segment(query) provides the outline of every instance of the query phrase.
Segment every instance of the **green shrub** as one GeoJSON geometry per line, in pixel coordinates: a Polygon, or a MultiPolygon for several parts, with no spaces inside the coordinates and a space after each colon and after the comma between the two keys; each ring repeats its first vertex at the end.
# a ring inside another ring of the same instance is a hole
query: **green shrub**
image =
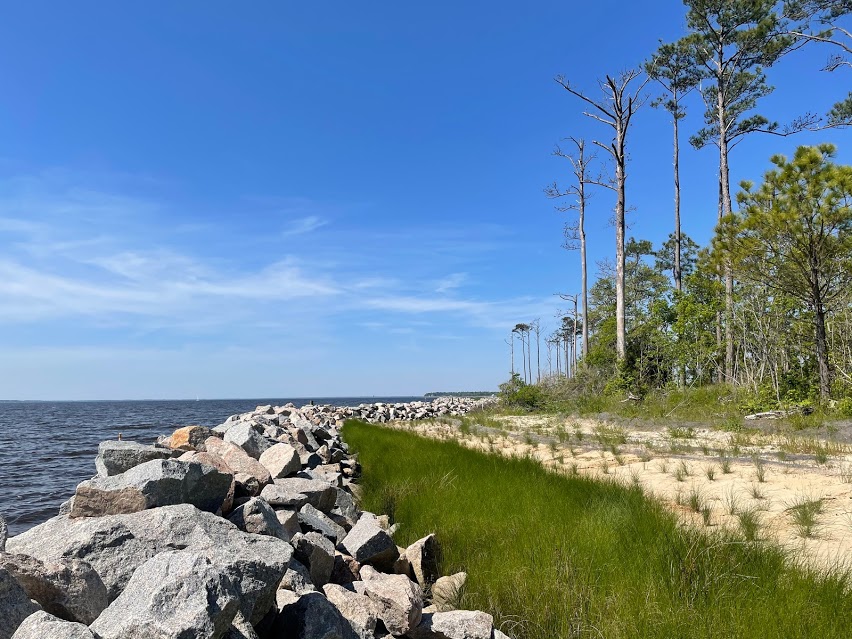
{"type": "Polygon", "coordinates": [[[545,396],[542,388],[537,385],[526,384],[516,372],[509,381],[500,385],[500,394],[502,402],[508,406],[531,410],[542,408],[545,402],[545,396]]]}
{"type": "Polygon", "coordinates": [[[848,396],[838,401],[835,410],[838,415],[844,417],[848,418],[852,418],[852,397],[848,396]]]}

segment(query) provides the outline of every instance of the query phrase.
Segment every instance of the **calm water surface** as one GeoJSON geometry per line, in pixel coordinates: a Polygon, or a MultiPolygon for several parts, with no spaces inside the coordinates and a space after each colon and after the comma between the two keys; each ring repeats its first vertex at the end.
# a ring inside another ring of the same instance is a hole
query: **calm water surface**
{"type": "MultiPolygon", "coordinates": [[[[282,405],[291,401],[298,406],[309,403],[308,399],[290,398],[234,400],[49,402],[0,402],[0,487],[3,497],[0,501],[0,510],[9,523],[10,535],[15,535],[55,515],[60,505],[72,495],[77,484],[95,475],[94,460],[99,442],[109,439],[116,439],[119,431],[124,439],[152,444],[160,434],[168,434],[178,426],[196,424],[212,427],[221,423],[231,415],[252,410],[259,405],[282,405]]],[[[378,401],[415,401],[423,397],[383,398],[379,397],[355,398],[317,398],[316,403],[350,406],[378,401]]]]}

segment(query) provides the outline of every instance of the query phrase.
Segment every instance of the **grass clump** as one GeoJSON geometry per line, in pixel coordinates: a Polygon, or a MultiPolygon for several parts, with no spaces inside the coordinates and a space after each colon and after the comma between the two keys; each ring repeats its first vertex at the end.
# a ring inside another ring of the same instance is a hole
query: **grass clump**
{"type": "Polygon", "coordinates": [[[818,516],[822,513],[823,503],[821,499],[813,499],[805,497],[798,497],[787,509],[790,516],[799,536],[803,538],[810,538],[815,536],[815,532],[818,525],[818,516]]]}
{"type": "Polygon", "coordinates": [[[761,529],[761,518],[758,510],[754,508],[739,510],[736,514],[741,532],[746,541],[755,541],[759,540],[759,536],[761,529]]]}
{"type": "Polygon", "coordinates": [[[669,427],[668,432],[670,438],[675,439],[691,439],[695,437],[695,429],[691,427],[669,427]]]}
{"type": "Polygon", "coordinates": [[[404,546],[434,531],[443,545],[442,573],[469,572],[468,587],[460,602],[463,608],[484,610],[494,615],[496,626],[516,639],[563,639],[589,636],[619,639],[698,638],[846,637],[852,622],[852,595],[846,574],[820,575],[793,567],[779,549],[761,544],[744,544],[739,536],[721,529],[695,529],[681,526],[673,514],[634,486],[550,473],[530,459],[509,459],[470,450],[454,442],[438,442],[364,423],[348,422],[343,434],[363,465],[363,507],[377,512],[392,510],[395,521],[405,522],[396,541],[404,546]]]}

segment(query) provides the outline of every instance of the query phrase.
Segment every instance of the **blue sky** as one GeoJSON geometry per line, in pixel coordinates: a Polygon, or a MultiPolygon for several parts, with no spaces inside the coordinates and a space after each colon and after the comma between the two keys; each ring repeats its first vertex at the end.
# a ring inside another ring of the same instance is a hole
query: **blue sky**
{"type": "MultiPolygon", "coordinates": [[[[559,73],[594,95],[597,77],[637,64],[653,52],[659,40],[681,35],[685,14],[680,2],[535,2],[327,3],[251,2],[48,3],[7,3],[0,26],[0,329],[0,399],[34,399],[236,397],[419,394],[430,390],[491,389],[508,376],[506,337],[514,323],[537,318],[551,328],[563,303],[553,294],[579,290],[578,256],[560,249],[563,218],[541,192],[550,181],[567,179],[566,164],[550,154],[555,143],[569,135],[607,140],[608,132],[582,115],[581,104],[553,82],[559,73]]],[[[670,232],[672,213],[670,128],[665,113],[645,108],[631,131],[628,188],[631,234],[659,242],[670,232]]],[[[762,112],[783,122],[806,110],[823,111],[849,91],[849,73],[818,71],[830,50],[813,48],[790,57],[768,73],[777,91],[762,103],[762,112]]],[[[702,243],[710,237],[716,216],[715,151],[695,151],[683,142],[683,230],[702,243]]],[[[732,156],[732,179],[760,179],[773,153],[791,153],[798,144],[834,141],[841,161],[852,162],[852,133],[838,131],[787,138],[753,136],[732,156]]],[[[590,262],[613,255],[612,196],[599,191],[590,204],[590,262]]],[[[693,100],[684,134],[700,127],[700,105],[693,100]]]]}

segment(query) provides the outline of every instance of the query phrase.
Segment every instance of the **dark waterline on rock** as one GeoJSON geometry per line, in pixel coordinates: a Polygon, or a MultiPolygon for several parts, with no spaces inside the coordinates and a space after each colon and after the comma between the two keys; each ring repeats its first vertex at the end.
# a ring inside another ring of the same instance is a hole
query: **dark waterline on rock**
{"type": "MultiPolygon", "coordinates": [[[[291,402],[299,406],[309,403],[308,398],[268,398],[264,399],[208,400],[33,402],[0,402],[0,487],[3,491],[0,512],[7,518],[10,535],[15,535],[56,515],[60,504],[72,495],[77,484],[95,475],[94,460],[98,445],[102,440],[115,439],[122,432],[122,439],[151,443],[161,434],[168,434],[178,426],[196,424],[212,427],[221,423],[231,415],[250,411],[259,405],[281,405],[291,402]]],[[[314,398],[315,403],[349,406],[380,401],[405,402],[419,400],[423,397],[350,397],[346,398],[314,398]]]]}

